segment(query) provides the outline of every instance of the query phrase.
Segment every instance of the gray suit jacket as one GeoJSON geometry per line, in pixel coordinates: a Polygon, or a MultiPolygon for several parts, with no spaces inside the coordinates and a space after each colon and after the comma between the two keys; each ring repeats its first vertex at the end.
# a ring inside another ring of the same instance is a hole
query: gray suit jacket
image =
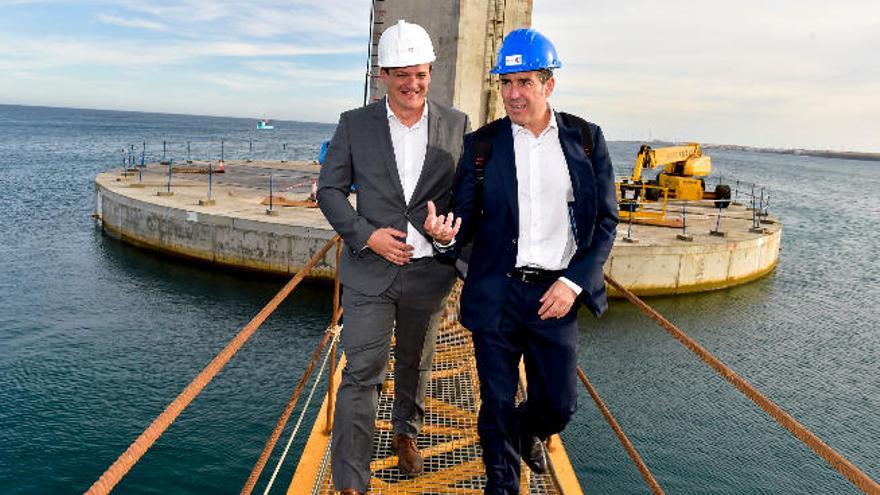
{"type": "Polygon", "coordinates": [[[427,200],[433,200],[440,214],[447,212],[451,205],[451,191],[457,165],[461,154],[464,135],[469,131],[468,117],[463,113],[430,101],[428,115],[428,142],[423,169],[409,203],[405,203],[403,190],[398,173],[389,127],[385,99],[342,113],[319,176],[317,199],[322,212],[347,246],[343,253],[339,269],[342,284],[368,295],[379,295],[389,287],[400,267],[386,260],[366,247],[370,235],[378,228],[391,227],[406,233],[408,220],[424,235],[423,226],[427,213],[427,200]],[[357,208],[353,208],[348,199],[352,183],[356,185],[357,208]]]}

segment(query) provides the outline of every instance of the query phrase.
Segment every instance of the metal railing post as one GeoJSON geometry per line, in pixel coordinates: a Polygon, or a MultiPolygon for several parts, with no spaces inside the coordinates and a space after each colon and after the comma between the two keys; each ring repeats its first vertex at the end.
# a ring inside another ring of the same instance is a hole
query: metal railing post
{"type": "MultiPolygon", "coordinates": [[[[766,233],[766,230],[760,226],[760,222],[759,217],[761,216],[760,212],[759,214],[761,206],[757,203],[758,199],[754,192],[754,184],[752,187],[752,196],[751,200],[752,212],[752,227],[748,230],[752,233],[762,234],[766,233]]],[[[763,203],[763,189],[762,187],[761,196],[761,203],[763,203]]]]}
{"type": "Polygon", "coordinates": [[[722,215],[722,211],[723,209],[721,201],[716,199],[715,203],[718,210],[716,221],[715,229],[710,231],[709,234],[714,236],[723,237],[726,235],[724,231],[720,231],[720,223],[722,215]]]}
{"type": "Polygon", "coordinates": [[[167,183],[166,190],[161,192],[161,190],[157,192],[157,196],[173,196],[172,187],[172,177],[173,173],[172,164],[173,160],[169,160],[168,162],[167,183]]]}
{"type": "Polygon", "coordinates": [[[754,190],[754,184],[752,187],[751,201],[752,219],[752,229],[758,228],[757,214],[757,210],[756,197],[754,190]]]}
{"type": "MultiPolygon", "coordinates": [[[[633,219],[635,211],[635,204],[627,208],[628,214],[629,212],[628,219],[627,235],[623,240],[629,243],[637,243],[638,239],[632,237],[632,231],[633,219]]],[[[644,194],[641,196],[644,197],[644,194]]]]}
{"type": "MultiPolygon", "coordinates": [[[[335,406],[335,395],[333,391],[335,387],[335,379],[337,360],[337,353],[338,339],[333,341],[330,353],[330,371],[328,375],[328,386],[327,393],[328,405],[325,423],[327,433],[331,433],[335,406]]],[[[336,257],[336,267],[334,279],[334,289],[333,312],[331,326],[336,328],[339,322],[339,310],[341,303],[341,288],[338,269],[341,257],[343,246],[343,242],[341,238],[337,239],[336,257]]]]}
{"type": "Polygon", "coordinates": [[[266,214],[272,216],[276,216],[280,213],[273,208],[273,175],[270,170],[269,181],[269,206],[267,210],[266,209],[266,214]]]}
{"type": "Polygon", "coordinates": [[[682,232],[676,236],[678,240],[687,241],[693,241],[693,235],[687,234],[686,225],[686,209],[687,201],[682,202],[682,232]]]}
{"type": "Polygon", "coordinates": [[[212,184],[213,182],[213,162],[209,162],[208,167],[208,186],[207,199],[199,200],[199,206],[212,206],[216,204],[215,200],[213,198],[212,184]]]}

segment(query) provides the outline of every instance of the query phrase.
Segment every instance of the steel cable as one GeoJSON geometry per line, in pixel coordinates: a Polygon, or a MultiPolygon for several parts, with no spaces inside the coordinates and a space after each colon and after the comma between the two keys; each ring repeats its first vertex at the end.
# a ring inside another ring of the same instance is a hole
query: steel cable
{"type": "MultiPolygon", "coordinates": [[[[264,495],[268,495],[274,483],[278,473],[285,459],[302,423],[304,417],[312,400],[318,384],[322,377],[328,361],[334,349],[334,346],[338,340],[341,327],[337,326],[333,326],[326,331],[333,334],[330,347],[325,355],[321,366],[312,386],[308,396],[302,408],[299,416],[292,432],[271,476],[263,493],[264,495]]],[[[334,392],[328,389],[328,396],[334,392]]]]}
{"type": "Polygon", "coordinates": [[[117,459],[87,491],[86,495],[108,494],[130,470],[181,413],[219,372],[250,337],[298,285],[318,262],[322,260],[331,247],[337,244],[337,236],[333,236],[303,267],[193,380],[177,397],[117,459]]]}
{"type": "Polygon", "coordinates": [[[664,492],[640,456],[599,395],[580,367],[577,367],[577,373],[581,381],[596,404],[628,454],[636,465],[642,476],[651,489],[654,495],[663,495],[664,492]]]}
{"type": "Polygon", "coordinates": [[[306,369],[290,399],[265,445],[241,491],[241,495],[248,495],[252,492],[261,473],[268,461],[269,457],[277,442],[312,372],[324,348],[335,333],[332,329],[325,332],[324,336],[313,353],[311,360],[306,369]]]}
{"type": "Polygon", "coordinates": [[[796,437],[805,444],[857,487],[869,495],[880,495],[880,485],[814,434],[794,418],[770,400],[726,365],[630,291],[606,274],[605,279],[611,286],[706,363],[796,437]]]}

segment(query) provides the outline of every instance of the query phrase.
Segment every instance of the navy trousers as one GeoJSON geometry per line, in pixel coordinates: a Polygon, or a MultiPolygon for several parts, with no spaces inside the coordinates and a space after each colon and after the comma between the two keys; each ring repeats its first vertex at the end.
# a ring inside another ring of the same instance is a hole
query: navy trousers
{"type": "Polygon", "coordinates": [[[478,429],[488,481],[485,493],[493,495],[514,495],[519,493],[520,463],[519,438],[529,436],[537,436],[544,439],[563,430],[576,409],[577,391],[576,376],[578,335],[576,321],[577,305],[563,318],[540,319],[537,312],[541,304],[539,300],[551,284],[532,284],[512,279],[502,312],[483,328],[472,329],[478,373],[480,378],[481,404],[478,420],[478,429]],[[516,398],[521,356],[525,365],[527,381],[527,399],[517,407],[516,398]]]}

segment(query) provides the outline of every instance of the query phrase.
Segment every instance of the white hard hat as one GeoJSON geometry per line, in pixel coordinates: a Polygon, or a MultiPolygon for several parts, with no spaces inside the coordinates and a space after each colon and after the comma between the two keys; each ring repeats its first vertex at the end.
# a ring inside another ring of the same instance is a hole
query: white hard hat
{"type": "Polygon", "coordinates": [[[433,62],[436,58],[431,40],[425,29],[416,24],[408,23],[401,19],[398,23],[388,28],[382,33],[378,45],[378,65],[383,68],[402,67],[424,64],[433,62]]]}

